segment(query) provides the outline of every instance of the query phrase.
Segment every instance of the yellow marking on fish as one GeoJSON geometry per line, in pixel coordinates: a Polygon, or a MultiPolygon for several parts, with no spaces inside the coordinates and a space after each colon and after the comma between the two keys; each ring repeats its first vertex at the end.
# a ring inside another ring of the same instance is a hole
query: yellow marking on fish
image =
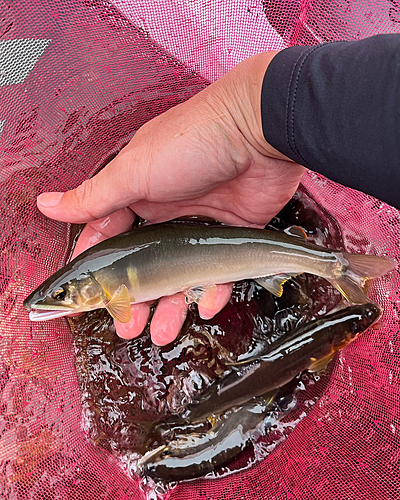
{"type": "Polygon", "coordinates": [[[273,391],[271,395],[269,397],[265,397],[265,404],[269,405],[273,402],[276,395],[278,391],[273,391]]]}
{"type": "Polygon", "coordinates": [[[217,419],[215,415],[211,415],[207,417],[207,421],[211,424],[212,427],[214,427],[217,421],[217,419]]]}
{"type": "Polygon", "coordinates": [[[138,285],[139,281],[138,277],[137,268],[135,267],[128,267],[127,270],[128,279],[130,284],[133,285],[138,285]]]}
{"type": "Polygon", "coordinates": [[[97,282],[100,286],[101,287],[104,294],[104,298],[108,301],[111,300],[112,295],[101,283],[97,282]]]}

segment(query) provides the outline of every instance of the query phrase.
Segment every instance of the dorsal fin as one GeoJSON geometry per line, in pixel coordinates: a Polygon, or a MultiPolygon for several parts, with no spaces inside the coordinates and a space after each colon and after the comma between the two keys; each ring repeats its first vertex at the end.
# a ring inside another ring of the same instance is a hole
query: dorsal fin
{"type": "Polygon", "coordinates": [[[307,239],[307,234],[305,230],[302,227],[293,225],[289,227],[284,230],[285,233],[291,236],[298,237],[305,239],[307,239]]]}

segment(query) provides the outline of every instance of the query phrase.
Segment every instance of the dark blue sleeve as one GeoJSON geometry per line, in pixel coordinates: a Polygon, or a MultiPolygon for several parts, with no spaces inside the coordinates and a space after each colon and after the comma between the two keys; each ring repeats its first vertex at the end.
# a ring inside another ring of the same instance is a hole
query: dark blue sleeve
{"type": "Polygon", "coordinates": [[[262,91],[262,119],[264,136],[271,145],[291,159],[342,184],[368,193],[400,209],[400,34],[376,36],[355,42],[337,42],[310,47],[294,47],[283,50],[274,57],[265,74],[262,91]]]}

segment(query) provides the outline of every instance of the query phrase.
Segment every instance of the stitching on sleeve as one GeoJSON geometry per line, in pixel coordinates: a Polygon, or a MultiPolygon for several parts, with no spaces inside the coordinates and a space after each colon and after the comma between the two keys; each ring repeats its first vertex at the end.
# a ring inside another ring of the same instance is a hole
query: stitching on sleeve
{"type": "Polygon", "coordinates": [[[306,52],[302,54],[296,62],[291,77],[289,87],[287,106],[287,140],[289,147],[295,156],[299,157],[306,166],[309,166],[307,161],[303,157],[300,153],[297,147],[295,142],[294,127],[294,112],[296,97],[300,75],[302,69],[305,62],[310,54],[316,50],[323,47],[328,44],[323,44],[312,47],[306,52]],[[289,103],[292,84],[295,72],[297,73],[293,93],[292,91],[293,99],[293,103],[290,110],[290,103],[289,103]],[[303,56],[303,59],[299,67],[296,72],[297,65],[303,56]],[[290,138],[289,135],[289,128],[290,130],[290,138]]]}
{"type": "Polygon", "coordinates": [[[325,45],[313,47],[309,52],[304,55],[304,58],[299,67],[297,73],[295,85],[293,92],[293,100],[292,109],[290,110],[291,116],[291,121],[290,125],[291,129],[291,137],[294,150],[291,148],[294,153],[298,155],[304,163],[308,166],[308,162],[303,158],[298,149],[295,142],[294,127],[294,112],[296,97],[300,75],[303,66],[306,60],[311,53],[316,50],[324,46],[325,45]]]}
{"type": "MultiPolygon", "coordinates": [[[[289,82],[287,95],[286,114],[286,141],[288,146],[294,155],[298,154],[293,149],[289,137],[289,132],[290,110],[290,100],[292,84],[294,76],[296,72],[297,66],[300,60],[304,57],[306,58],[307,56],[315,47],[313,47],[300,54],[293,67],[289,82]]],[[[292,108],[292,114],[293,112],[293,106],[292,108]]]]}
{"type": "MultiPolygon", "coordinates": [[[[293,91],[293,102],[291,110],[288,109],[288,115],[290,112],[290,119],[288,119],[288,130],[290,126],[291,132],[291,138],[292,142],[288,144],[292,152],[299,157],[306,166],[310,166],[306,160],[300,153],[299,149],[297,148],[294,133],[294,110],[296,102],[296,97],[298,85],[299,84],[300,74],[304,64],[311,53],[326,46],[333,44],[332,43],[325,43],[311,48],[308,52],[303,54],[304,58],[299,67],[297,71],[296,80],[293,91]],[[291,145],[291,144],[293,144],[293,149],[291,145]]],[[[287,132],[289,138],[289,129],[287,132]]],[[[339,42],[332,42],[334,43],[340,43],[339,42]]],[[[296,63],[296,64],[300,61],[297,61],[296,63]]]]}

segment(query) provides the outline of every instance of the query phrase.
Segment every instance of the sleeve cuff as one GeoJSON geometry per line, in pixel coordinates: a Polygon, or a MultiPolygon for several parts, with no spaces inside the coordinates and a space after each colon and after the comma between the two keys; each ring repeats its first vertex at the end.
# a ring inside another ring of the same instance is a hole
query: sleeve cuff
{"type": "Polygon", "coordinates": [[[320,46],[307,47],[297,46],[285,49],[277,54],[272,60],[265,74],[262,87],[261,100],[261,106],[263,133],[266,140],[269,144],[289,158],[306,166],[309,166],[302,157],[296,146],[294,136],[294,109],[297,87],[300,73],[303,65],[308,55],[320,46]]]}

